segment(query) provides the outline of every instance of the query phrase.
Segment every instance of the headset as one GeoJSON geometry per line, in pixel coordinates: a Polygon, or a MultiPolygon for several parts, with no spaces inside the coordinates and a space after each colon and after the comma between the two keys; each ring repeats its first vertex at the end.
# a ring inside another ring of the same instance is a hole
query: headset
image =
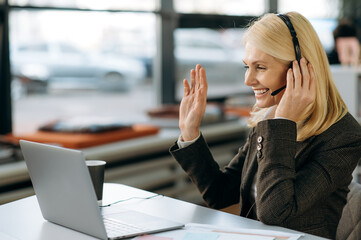
{"type": "MultiPolygon", "coordinates": [[[[294,46],[296,58],[297,62],[298,61],[300,67],[300,61],[302,57],[301,55],[301,51],[299,43],[296,32],[288,16],[284,14],[277,14],[277,16],[283,20],[287,26],[290,31],[292,38],[294,46]]],[[[272,92],[271,95],[274,96],[281,92],[282,90],[286,88],[286,85],[285,85],[279,89],[272,92]]]]}

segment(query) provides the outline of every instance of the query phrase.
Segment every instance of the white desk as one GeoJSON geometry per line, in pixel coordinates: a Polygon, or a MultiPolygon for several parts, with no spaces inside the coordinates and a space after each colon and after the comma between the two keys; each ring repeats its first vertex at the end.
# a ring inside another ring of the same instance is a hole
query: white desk
{"type": "MultiPolygon", "coordinates": [[[[145,212],[152,215],[174,220],[179,222],[186,223],[190,222],[216,225],[224,227],[236,227],[283,231],[297,233],[294,231],[283,228],[265,225],[260,222],[248,219],[242,217],[211,209],[167,197],[160,196],[151,199],[143,200],[132,200],[117,204],[107,208],[102,208],[108,212],[115,212],[120,209],[132,209],[145,212]]],[[[24,239],[29,240],[54,240],[75,239],[79,240],[96,239],[89,236],[48,222],[43,219],[35,196],[33,196],[5,204],[0,206],[0,239],[5,240],[20,240],[24,239]]],[[[119,184],[105,184],[104,193],[104,200],[103,204],[106,204],[130,197],[146,197],[154,195],[153,193],[119,184]]],[[[302,239],[307,240],[321,240],[322,238],[306,234],[302,239]]]]}

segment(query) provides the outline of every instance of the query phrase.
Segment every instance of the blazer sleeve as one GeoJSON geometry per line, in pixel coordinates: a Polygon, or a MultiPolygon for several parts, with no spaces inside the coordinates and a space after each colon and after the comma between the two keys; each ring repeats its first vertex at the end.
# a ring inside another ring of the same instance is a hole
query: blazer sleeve
{"type": "Polygon", "coordinates": [[[179,149],[176,143],[170,149],[171,155],[175,158],[197,187],[201,193],[203,198],[210,207],[218,209],[226,207],[239,202],[240,198],[240,186],[242,169],[248,149],[249,139],[243,147],[239,149],[238,153],[224,170],[222,170],[214,159],[206,142],[201,134],[200,138],[196,142],[185,148],[179,149]]]}
{"type": "Polygon", "coordinates": [[[307,163],[296,172],[295,166],[296,140],[297,135],[296,124],[292,121],[280,119],[259,122],[257,128],[257,133],[260,144],[259,148],[262,152],[257,159],[258,163],[257,182],[257,195],[256,199],[257,209],[257,215],[260,220],[267,224],[278,225],[282,225],[293,218],[299,216],[313,206],[323,202],[334,192],[340,187],[347,186],[351,180],[352,172],[361,156],[361,141],[360,126],[353,131],[345,131],[342,125],[321,136],[315,136],[319,138],[310,144],[318,146],[307,157],[307,163]]]}

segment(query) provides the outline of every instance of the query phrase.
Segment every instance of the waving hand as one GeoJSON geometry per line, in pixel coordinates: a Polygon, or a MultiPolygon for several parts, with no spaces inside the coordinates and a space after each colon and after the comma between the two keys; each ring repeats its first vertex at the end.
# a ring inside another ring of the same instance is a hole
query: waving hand
{"type": "Polygon", "coordinates": [[[207,103],[207,82],[205,69],[198,64],[195,70],[193,68],[191,71],[191,87],[188,82],[185,78],[183,82],[184,88],[184,94],[180,105],[179,126],[181,133],[182,139],[185,141],[189,141],[195,139],[199,134],[199,129],[203,115],[204,115],[207,103]]]}

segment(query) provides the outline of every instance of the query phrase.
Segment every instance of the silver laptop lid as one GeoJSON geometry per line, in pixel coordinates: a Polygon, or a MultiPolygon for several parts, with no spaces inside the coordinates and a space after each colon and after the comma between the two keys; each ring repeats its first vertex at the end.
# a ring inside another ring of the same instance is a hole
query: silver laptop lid
{"type": "Polygon", "coordinates": [[[38,200],[43,217],[48,221],[103,239],[107,239],[107,236],[96,197],[88,170],[86,166],[85,159],[82,152],[80,151],[22,140],[20,140],[20,144],[33,186],[38,200]]]}

